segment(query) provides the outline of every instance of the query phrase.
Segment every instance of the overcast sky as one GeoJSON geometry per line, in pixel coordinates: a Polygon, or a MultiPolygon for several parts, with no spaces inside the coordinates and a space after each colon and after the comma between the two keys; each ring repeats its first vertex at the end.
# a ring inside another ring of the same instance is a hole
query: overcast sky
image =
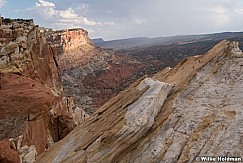
{"type": "Polygon", "coordinates": [[[243,0],[71,0],[15,0],[0,0],[0,12],[4,17],[17,18],[33,18],[36,24],[46,27],[58,29],[79,27],[87,30],[91,38],[96,38],[101,37],[106,40],[141,36],[154,37],[191,34],[211,33],[227,31],[243,31],[243,0]]]}

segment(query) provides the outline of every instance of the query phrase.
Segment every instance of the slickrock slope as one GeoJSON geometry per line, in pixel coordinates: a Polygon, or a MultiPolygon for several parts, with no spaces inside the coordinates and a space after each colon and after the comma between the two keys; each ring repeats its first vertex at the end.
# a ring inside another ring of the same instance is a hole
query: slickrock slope
{"type": "Polygon", "coordinates": [[[102,49],[95,46],[91,41],[88,36],[87,30],[79,29],[68,29],[70,30],[53,31],[49,31],[45,32],[48,41],[55,46],[58,50],[58,62],[62,71],[62,81],[64,88],[64,93],[68,96],[74,97],[74,101],[82,108],[89,113],[93,112],[99,107],[109,100],[112,96],[116,95],[119,91],[124,89],[128,86],[135,80],[134,75],[135,70],[138,65],[131,60],[126,57],[115,55],[112,51],[105,51],[102,49]]]}
{"type": "Polygon", "coordinates": [[[238,157],[243,156],[243,111],[242,107],[243,87],[243,54],[239,49],[236,42],[222,41],[208,52],[204,55],[185,59],[172,69],[167,68],[155,75],[153,79],[149,78],[141,79],[136,82],[108,102],[100,108],[88,120],[77,127],[63,139],[56,143],[38,158],[36,162],[51,162],[55,163],[64,162],[130,162],[134,163],[149,162],[195,162],[196,156],[231,156],[238,157]]]}
{"type": "MultiPolygon", "coordinates": [[[[41,34],[39,27],[33,24],[33,20],[27,20],[17,19],[13,20],[9,19],[1,19],[0,34],[0,139],[8,139],[12,141],[21,158],[26,161],[31,156],[32,160],[47,148],[70,132],[80,119],[75,122],[73,118],[76,112],[74,107],[65,106],[59,68],[57,63],[56,48],[52,46],[49,46],[46,40],[41,34]]],[[[0,156],[0,162],[3,160],[0,156]]]]}

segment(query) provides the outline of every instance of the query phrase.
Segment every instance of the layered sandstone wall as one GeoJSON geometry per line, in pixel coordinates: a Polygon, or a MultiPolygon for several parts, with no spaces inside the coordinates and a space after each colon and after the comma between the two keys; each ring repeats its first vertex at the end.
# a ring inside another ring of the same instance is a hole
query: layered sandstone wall
{"type": "Polygon", "coordinates": [[[29,150],[34,155],[38,155],[55,142],[61,139],[73,129],[78,124],[82,121],[82,115],[76,122],[72,119],[74,115],[79,113],[75,113],[75,109],[80,109],[74,107],[70,109],[69,106],[65,105],[61,80],[61,75],[57,60],[57,51],[55,46],[50,46],[40,31],[39,27],[33,24],[33,20],[27,20],[17,19],[13,20],[9,19],[3,19],[0,28],[0,114],[0,139],[11,139],[15,144],[15,148],[24,159],[29,150]]]}

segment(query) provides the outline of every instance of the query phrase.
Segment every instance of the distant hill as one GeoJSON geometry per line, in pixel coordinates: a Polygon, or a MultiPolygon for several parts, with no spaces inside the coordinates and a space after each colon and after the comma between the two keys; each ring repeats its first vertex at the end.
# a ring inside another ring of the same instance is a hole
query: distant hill
{"type": "Polygon", "coordinates": [[[101,47],[106,48],[110,48],[118,50],[121,49],[125,48],[129,48],[143,45],[147,45],[151,40],[151,38],[145,37],[136,37],[134,38],[130,38],[117,40],[103,41],[104,42],[98,41],[97,43],[96,39],[94,40],[92,40],[95,44],[101,47]]]}
{"type": "Polygon", "coordinates": [[[92,40],[95,44],[103,48],[111,48],[115,50],[132,49],[130,48],[146,47],[160,45],[165,45],[178,43],[179,44],[184,44],[201,41],[212,40],[216,41],[217,40],[229,39],[237,37],[243,37],[243,32],[225,32],[221,33],[208,34],[196,35],[183,35],[167,37],[159,37],[155,38],[141,37],[132,38],[116,40],[105,41],[102,39],[96,39],[92,40]]]}
{"type": "Polygon", "coordinates": [[[92,42],[95,44],[99,44],[105,42],[102,38],[95,38],[97,39],[92,39],[92,42]]]}
{"type": "Polygon", "coordinates": [[[136,47],[147,45],[150,45],[152,41],[152,39],[147,37],[140,37],[136,38],[131,38],[115,40],[105,41],[102,39],[104,41],[101,41],[101,39],[94,39],[92,40],[94,44],[95,44],[103,48],[111,48],[115,50],[127,49],[131,48],[136,47]]]}

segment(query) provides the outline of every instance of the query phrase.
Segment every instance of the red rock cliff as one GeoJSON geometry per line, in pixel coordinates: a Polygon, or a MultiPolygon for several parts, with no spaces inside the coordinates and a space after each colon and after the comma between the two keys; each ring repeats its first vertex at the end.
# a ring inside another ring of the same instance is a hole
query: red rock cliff
{"type": "Polygon", "coordinates": [[[3,19],[0,28],[0,139],[8,138],[14,140],[16,148],[21,155],[22,159],[26,159],[24,153],[30,149],[32,149],[32,155],[40,154],[41,153],[54,142],[59,140],[72,130],[74,124],[73,122],[72,113],[66,106],[63,101],[63,93],[59,69],[56,57],[56,48],[53,46],[49,46],[45,38],[41,34],[39,27],[34,25],[33,20],[24,20],[18,19],[14,20],[8,19],[3,19]]]}
{"type": "Polygon", "coordinates": [[[57,31],[47,32],[47,40],[55,45],[59,51],[60,52],[66,52],[66,51],[75,49],[80,46],[91,43],[90,39],[88,37],[88,32],[80,28],[81,29],[69,29],[57,31]]]}

